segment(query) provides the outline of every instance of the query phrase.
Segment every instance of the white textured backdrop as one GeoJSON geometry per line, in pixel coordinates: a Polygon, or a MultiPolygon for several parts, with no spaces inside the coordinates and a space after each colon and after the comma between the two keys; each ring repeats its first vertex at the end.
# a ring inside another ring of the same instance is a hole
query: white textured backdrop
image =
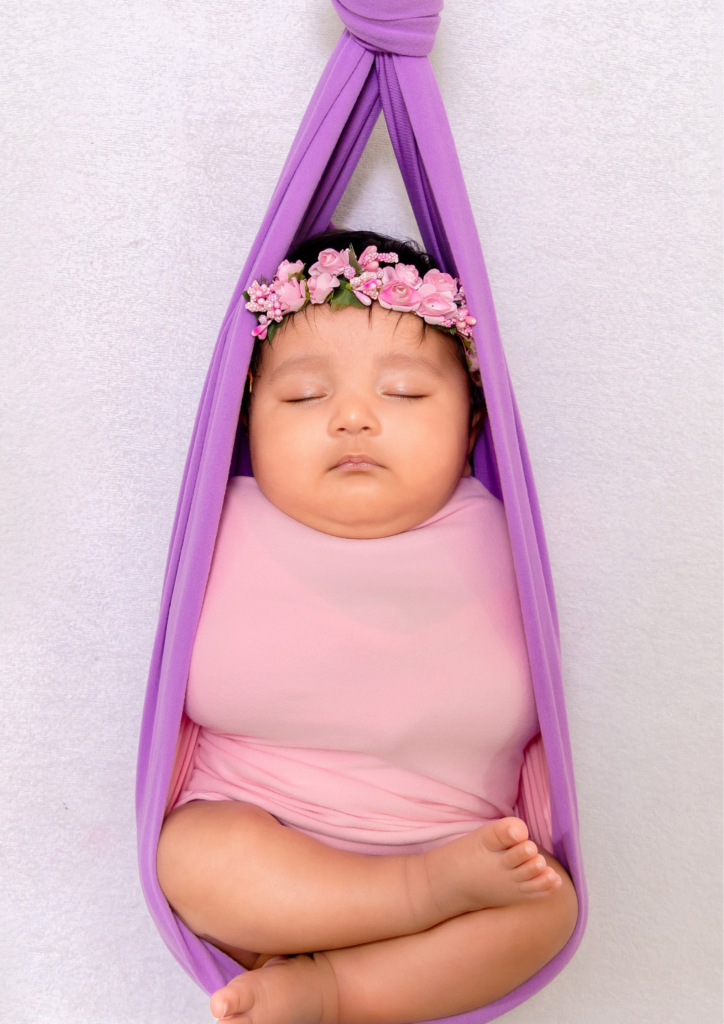
{"type": "MultiPolygon", "coordinates": [[[[3,114],[2,305],[2,694],[0,1019],[9,1023],[191,1024],[209,1019],[206,1000],[166,952],[144,907],[135,867],[133,789],[137,734],[168,538],[194,412],[217,329],[303,110],[341,27],[327,0],[5,0],[0,63],[3,114]]],[[[509,1016],[510,1024],[718,1024],[718,556],[719,244],[715,146],[717,11],[713,0],[448,0],[433,59],[450,116],[490,269],[504,340],[536,471],[560,603],[566,684],[592,907],[588,934],[575,960],[549,988],[509,1016]]],[[[406,234],[415,230],[385,134],[379,127],[336,220],[406,234]]]]}

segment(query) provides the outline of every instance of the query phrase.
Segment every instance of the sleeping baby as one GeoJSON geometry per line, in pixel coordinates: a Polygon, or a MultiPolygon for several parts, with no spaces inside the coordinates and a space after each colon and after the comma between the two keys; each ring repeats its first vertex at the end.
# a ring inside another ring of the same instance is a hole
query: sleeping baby
{"type": "Polygon", "coordinates": [[[485,419],[469,314],[458,283],[411,244],[361,232],[330,232],[303,243],[281,264],[272,283],[254,282],[245,296],[259,323],[242,412],[254,475],[230,478],[188,678],[185,715],[200,727],[192,762],[161,832],[157,862],[160,884],[172,908],[191,930],[235,959],[246,970],[211,997],[213,1014],[249,1024],[404,1024],[459,1014],[498,999],[536,973],[564,947],[576,924],[577,899],[567,872],[547,850],[551,838],[543,824],[531,840],[525,819],[545,822],[548,808],[541,806],[545,768],[504,508],[471,473],[470,457],[485,419]],[[539,784],[522,796],[521,779],[537,776],[539,784]]]}

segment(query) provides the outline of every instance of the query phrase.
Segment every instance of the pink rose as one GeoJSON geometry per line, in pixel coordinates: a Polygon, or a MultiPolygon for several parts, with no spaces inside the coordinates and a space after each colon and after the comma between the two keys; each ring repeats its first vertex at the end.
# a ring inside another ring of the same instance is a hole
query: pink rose
{"type": "Polygon", "coordinates": [[[291,263],[285,260],[279,265],[276,276],[281,283],[286,283],[291,275],[301,272],[303,269],[304,265],[302,261],[298,261],[291,263]]]}
{"type": "Polygon", "coordinates": [[[401,280],[395,280],[383,284],[379,294],[379,301],[381,306],[397,311],[416,311],[420,303],[420,298],[416,290],[407,283],[401,280]]]}
{"type": "Polygon", "coordinates": [[[382,269],[381,274],[382,275],[381,279],[383,284],[394,283],[397,279],[396,267],[387,266],[382,269]]]}
{"type": "Polygon", "coordinates": [[[450,275],[437,270],[431,270],[426,273],[424,279],[424,285],[433,285],[436,292],[441,293],[449,293],[452,298],[457,297],[458,287],[454,278],[450,275]]]}
{"type": "Polygon", "coordinates": [[[386,267],[383,272],[386,281],[393,279],[386,276],[389,274],[393,274],[395,279],[415,289],[419,287],[422,282],[416,267],[412,265],[397,264],[395,267],[386,267]]]}
{"type": "Polygon", "coordinates": [[[334,289],[339,286],[339,282],[338,278],[327,272],[322,272],[310,278],[307,283],[311,303],[316,304],[320,304],[324,302],[334,289]]]}
{"type": "Polygon", "coordinates": [[[435,292],[433,284],[424,284],[418,291],[420,302],[417,312],[430,324],[442,323],[443,320],[457,313],[457,306],[448,292],[435,292]]]}
{"type": "Polygon", "coordinates": [[[349,254],[348,250],[339,252],[331,248],[328,248],[319,253],[318,261],[310,267],[309,272],[310,276],[316,277],[324,273],[335,275],[343,274],[345,269],[349,264],[349,254]]]}
{"type": "Polygon", "coordinates": [[[275,283],[274,290],[279,299],[282,313],[286,313],[295,312],[301,309],[306,300],[306,294],[305,283],[296,279],[288,279],[284,282],[280,281],[275,283]]]}

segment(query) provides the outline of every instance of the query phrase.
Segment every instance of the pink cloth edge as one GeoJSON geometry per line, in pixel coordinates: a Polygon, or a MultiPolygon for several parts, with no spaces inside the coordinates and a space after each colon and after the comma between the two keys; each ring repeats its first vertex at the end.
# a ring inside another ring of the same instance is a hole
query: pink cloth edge
{"type": "MultiPolygon", "coordinates": [[[[550,793],[548,766],[542,737],[539,732],[526,747],[521,772],[519,795],[513,812],[527,824],[531,838],[535,843],[550,852],[553,844],[552,835],[550,793]]],[[[164,816],[168,815],[176,806],[192,768],[200,729],[184,712],[178,736],[176,754],[169,787],[164,816]]],[[[396,852],[393,846],[376,848],[374,852],[382,854],[396,852]]],[[[353,844],[345,843],[335,845],[338,849],[354,849],[353,844]]],[[[420,844],[426,849],[438,844],[420,844]]],[[[306,834],[312,835],[304,829],[298,829],[306,834]]]]}
{"type": "Polygon", "coordinates": [[[519,794],[514,813],[524,821],[528,827],[530,836],[537,845],[550,852],[553,846],[549,778],[547,760],[540,732],[526,747],[521,773],[519,794]]]}
{"type": "Polygon", "coordinates": [[[193,766],[194,756],[201,726],[190,719],[184,711],[182,718],[177,741],[176,754],[174,760],[164,814],[165,818],[175,806],[180,796],[193,766]]]}

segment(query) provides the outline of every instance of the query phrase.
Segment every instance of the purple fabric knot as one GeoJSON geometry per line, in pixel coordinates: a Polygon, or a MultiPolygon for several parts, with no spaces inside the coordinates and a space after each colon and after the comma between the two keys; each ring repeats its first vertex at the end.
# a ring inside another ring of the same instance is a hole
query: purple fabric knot
{"type": "Polygon", "coordinates": [[[349,31],[361,45],[370,50],[419,57],[427,56],[432,50],[440,20],[439,14],[443,6],[443,0],[332,0],[333,6],[349,31]]]}

